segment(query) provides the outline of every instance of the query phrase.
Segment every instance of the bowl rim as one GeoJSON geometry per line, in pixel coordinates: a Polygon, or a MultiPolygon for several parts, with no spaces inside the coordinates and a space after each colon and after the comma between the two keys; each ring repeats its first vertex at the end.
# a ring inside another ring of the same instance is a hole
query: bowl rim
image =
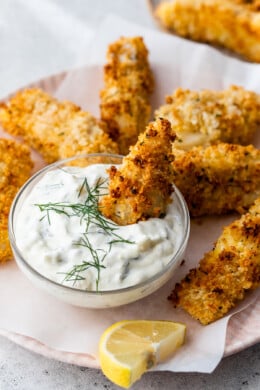
{"type": "MultiPolygon", "coordinates": [[[[79,289],[72,286],[64,285],[45,276],[31,266],[23,256],[16,242],[14,220],[16,210],[22,195],[29,185],[33,183],[37,177],[44,175],[46,172],[50,171],[63,164],[77,159],[98,157],[115,158],[121,159],[125,156],[119,154],[99,153],[91,153],[89,154],[81,154],[68,158],[59,160],[47,165],[32,175],[21,187],[13,200],[10,210],[8,220],[8,229],[9,239],[16,263],[21,262],[23,265],[29,272],[42,281],[47,282],[56,288],[62,289],[79,295],[83,293],[91,296],[112,295],[116,295],[133,291],[137,289],[143,288],[151,284],[169,271],[181,252],[183,253],[187,245],[190,233],[190,220],[189,211],[185,200],[179,189],[173,184],[174,189],[173,193],[176,197],[184,217],[183,224],[184,224],[183,235],[180,245],[174,255],[164,268],[152,276],[145,280],[134,285],[117,289],[109,290],[102,290],[98,291],[94,290],[79,289]],[[19,260],[15,259],[18,255],[19,260]]],[[[117,165],[116,162],[110,165],[117,165]]]]}

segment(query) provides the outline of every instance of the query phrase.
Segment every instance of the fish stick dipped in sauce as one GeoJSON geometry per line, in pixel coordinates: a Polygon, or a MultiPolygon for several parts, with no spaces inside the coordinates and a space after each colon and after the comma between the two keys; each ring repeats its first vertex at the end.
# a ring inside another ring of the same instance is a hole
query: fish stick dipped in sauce
{"type": "Polygon", "coordinates": [[[144,133],[139,134],[137,143],[131,147],[128,155],[124,157],[120,169],[113,166],[109,169],[109,174],[110,180],[108,189],[109,193],[102,198],[99,205],[100,210],[103,215],[120,225],[126,225],[135,223],[153,217],[160,217],[165,215],[167,206],[171,201],[171,195],[173,191],[173,172],[171,163],[173,159],[172,149],[171,145],[175,138],[175,134],[168,120],[158,118],[155,122],[149,123],[144,133]]]}
{"type": "Polygon", "coordinates": [[[201,260],[198,267],[190,270],[184,279],[176,285],[169,298],[173,303],[175,307],[181,307],[202,324],[206,325],[223,317],[232,308],[245,298],[247,292],[255,289],[260,286],[260,198],[258,198],[250,208],[248,212],[224,228],[211,251],[207,252],[201,260]]]}
{"type": "Polygon", "coordinates": [[[126,155],[129,150],[129,146],[136,143],[139,133],[143,132],[150,118],[151,108],[149,100],[154,88],[154,80],[151,68],[148,59],[148,51],[142,37],[138,36],[134,37],[122,37],[108,47],[107,54],[107,62],[104,68],[104,87],[100,94],[101,102],[100,107],[101,115],[101,119],[107,124],[108,132],[111,138],[119,144],[119,153],[126,155]]]}
{"type": "Polygon", "coordinates": [[[171,123],[177,135],[174,147],[185,150],[189,150],[195,146],[207,146],[221,142],[245,145],[249,145],[252,141],[253,137],[260,125],[260,96],[256,93],[237,86],[231,86],[223,91],[208,90],[194,91],[181,89],[181,88],[176,89],[172,95],[166,97],[166,103],[160,107],[155,111],[155,117],[162,117],[168,119],[171,123]]]}

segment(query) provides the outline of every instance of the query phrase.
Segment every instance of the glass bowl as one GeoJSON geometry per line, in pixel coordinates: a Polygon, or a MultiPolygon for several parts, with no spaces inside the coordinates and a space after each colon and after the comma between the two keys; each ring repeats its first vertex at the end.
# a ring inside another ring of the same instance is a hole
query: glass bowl
{"type": "MultiPolygon", "coordinates": [[[[183,258],[189,237],[190,225],[189,213],[184,199],[179,190],[175,186],[173,194],[173,199],[178,215],[178,219],[181,227],[178,239],[178,244],[174,251],[170,256],[168,263],[153,275],[142,281],[136,284],[121,288],[105,290],[88,290],[62,284],[47,277],[33,266],[33,259],[29,262],[17,241],[17,224],[21,210],[23,210],[25,201],[29,195],[42,178],[48,173],[58,169],[66,170],[69,167],[82,167],[97,164],[102,164],[117,165],[122,163],[122,156],[117,155],[99,154],[90,154],[75,157],[59,161],[47,166],[35,174],[25,183],[16,196],[11,207],[9,218],[9,235],[11,247],[17,264],[20,269],[36,287],[40,288],[59,299],[73,305],[96,309],[114,307],[130,303],[143,298],[154,292],[166,283],[173,275],[183,258]]],[[[30,223],[25,223],[23,227],[30,234],[29,227],[30,223]]]]}

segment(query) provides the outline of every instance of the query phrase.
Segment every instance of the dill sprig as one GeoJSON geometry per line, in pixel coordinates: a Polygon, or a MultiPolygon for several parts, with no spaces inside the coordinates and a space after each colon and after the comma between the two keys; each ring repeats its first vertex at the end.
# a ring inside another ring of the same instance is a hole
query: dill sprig
{"type": "Polygon", "coordinates": [[[103,249],[97,249],[95,250],[92,246],[86,234],[85,232],[84,235],[80,240],[80,241],[75,243],[75,245],[82,246],[88,248],[93,259],[93,261],[84,261],[80,264],[78,265],[74,265],[71,269],[71,270],[66,273],[64,278],[63,281],[74,281],[73,286],[77,280],[85,280],[85,277],[84,277],[80,274],[85,271],[91,267],[95,268],[97,272],[96,285],[96,290],[98,291],[100,277],[100,273],[101,269],[106,267],[102,264],[102,263],[107,254],[103,249]],[[103,253],[102,257],[99,257],[99,252],[103,252],[103,253]]]}
{"type": "Polygon", "coordinates": [[[78,193],[78,199],[83,195],[85,190],[86,196],[84,202],[73,203],[65,202],[60,202],[40,204],[35,204],[41,212],[45,212],[45,215],[41,219],[47,218],[49,224],[51,224],[51,220],[50,213],[53,212],[64,215],[67,217],[80,217],[81,223],[85,223],[85,231],[79,241],[74,243],[74,245],[82,246],[88,249],[92,261],[82,261],[82,263],[78,265],[74,265],[65,275],[63,281],[71,281],[84,280],[85,278],[80,274],[91,267],[95,268],[97,272],[96,285],[96,289],[98,290],[101,269],[106,267],[102,263],[110,250],[113,244],[124,243],[131,244],[135,243],[125,239],[116,233],[118,229],[117,225],[112,221],[105,218],[99,210],[99,200],[102,190],[102,196],[104,193],[106,179],[99,179],[93,187],[90,187],[86,177],[83,181],[78,193]],[[108,243],[109,246],[108,253],[101,249],[94,249],[88,238],[87,234],[91,233],[91,224],[96,226],[100,231],[102,233],[111,237],[111,239],[108,243]],[[103,252],[101,257],[99,252],[103,252]]]}

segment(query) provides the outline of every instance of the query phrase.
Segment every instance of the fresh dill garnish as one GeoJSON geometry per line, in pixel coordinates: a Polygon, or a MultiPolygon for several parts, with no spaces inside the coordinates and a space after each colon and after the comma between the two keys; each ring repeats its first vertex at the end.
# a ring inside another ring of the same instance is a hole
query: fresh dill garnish
{"type": "Polygon", "coordinates": [[[40,220],[47,218],[49,224],[51,224],[51,220],[50,213],[53,212],[64,215],[69,218],[72,217],[76,217],[80,218],[81,223],[85,223],[85,231],[79,241],[74,243],[73,245],[82,246],[88,249],[92,261],[83,260],[81,264],[75,265],[65,275],[63,281],[73,281],[75,285],[76,281],[86,279],[80,274],[91,267],[95,268],[97,272],[96,285],[96,290],[98,290],[101,269],[106,267],[102,263],[110,250],[113,244],[124,243],[131,244],[135,243],[125,239],[116,233],[118,229],[117,225],[112,221],[105,218],[99,210],[99,199],[104,193],[106,179],[99,179],[93,187],[90,187],[86,177],[83,181],[78,193],[78,198],[86,195],[84,202],[73,203],[65,202],[60,202],[40,204],[35,204],[41,212],[45,212],[45,214],[40,220]],[[90,228],[91,224],[96,226],[100,231],[102,233],[111,237],[111,240],[108,242],[109,248],[107,253],[102,249],[94,249],[89,240],[88,235],[92,233],[90,228]]]}
{"type": "Polygon", "coordinates": [[[80,240],[80,241],[75,243],[75,245],[87,247],[93,259],[93,261],[84,261],[80,264],[78,265],[74,265],[70,271],[66,273],[64,278],[63,281],[74,281],[73,286],[74,285],[76,281],[86,279],[80,274],[85,271],[89,268],[91,267],[95,268],[97,272],[96,285],[96,290],[98,291],[100,276],[100,272],[101,268],[105,268],[105,267],[102,263],[107,254],[103,249],[94,249],[89,241],[89,240],[87,236],[85,232],[83,236],[80,240]],[[101,257],[99,257],[99,252],[103,252],[101,257]]]}

